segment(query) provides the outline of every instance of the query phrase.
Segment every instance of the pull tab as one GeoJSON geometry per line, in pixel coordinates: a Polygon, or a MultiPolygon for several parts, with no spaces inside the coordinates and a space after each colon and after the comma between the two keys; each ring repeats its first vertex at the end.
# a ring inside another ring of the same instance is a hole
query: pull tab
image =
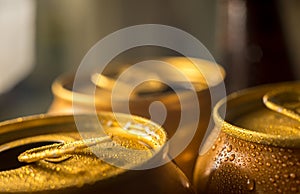
{"type": "Polygon", "coordinates": [[[297,91],[297,88],[292,89],[285,89],[273,91],[266,93],[263,97],[263,101],[267,108],[289,117],[296,120],[300,122],[300,91],[297,91]]]}
{"type": "Polygon", "coordinates": [[[51,162],[59,162],[67,159],[71,157],[70,153],[71,154],[74,154],[76,151],[81,150],[88,147],[111,140],[110,136],[107,136],[103,137],[93,138],[64,143],[57,143],[31,149],[24,152],[18,156],[18,160],[21,162],[30,163],[42,160],[44,159],[51,162]]]}

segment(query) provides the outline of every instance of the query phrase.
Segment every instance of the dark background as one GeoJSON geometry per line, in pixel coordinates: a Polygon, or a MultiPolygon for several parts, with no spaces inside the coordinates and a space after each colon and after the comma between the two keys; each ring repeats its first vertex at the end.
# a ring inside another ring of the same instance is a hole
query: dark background
{"type": "MultiPolygon", "coordinates": [[[[122,1],[100,0],[43,0],[33,1],[35,13],[34,26],[34,50],[33,69],[28,75],[9,90],[0,95],[0,121],[22,116],[46,112],[53,99],[51,92],[51,85],[56,77],[63,73],[74,72],[85,54],[98,40],[119,29],[133,25],[152,23],[156,23],[174,26],[190,33],[202,42],[212,54],[218,63],[224,67],[227,73],[225,84],[228,93],[252,86],[268,83],[297,80],[300,76],[299,56],[300,42],[298,35],[300,31],[299,19],[300,3],[295,0],[287,1],[223,0],[190,0],[186,1],[176,0],[154,0],[150,1],[132,0],[122,1]]],[[[4,18],[8,25],[13,25],[9,18],[4,18]]],[[[9,68],[10,63],[0,65],[9,68]]]]}

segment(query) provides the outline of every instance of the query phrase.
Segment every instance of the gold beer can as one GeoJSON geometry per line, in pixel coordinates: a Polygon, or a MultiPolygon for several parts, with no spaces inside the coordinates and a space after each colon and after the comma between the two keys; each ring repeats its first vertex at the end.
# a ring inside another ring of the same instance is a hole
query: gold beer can
{"type": "Polygon", "coordinates": [[[290,82],[286,83],[273,84],[260,86],[231,94],[227,98],[220,101],[214,108],[214,117],[216,128],[215,133],[212,133],[211,138],[215,139],[211,145],[208,140],[205,144],[208,148],[199,155],[194,173],[194,183],[198,193],[300,193],[300,82],[290,82]],[[220,118],[221,112],[224,110],[227,105],[225,119],[220,118]]]}
{"type": "Polygon", "coordinates": [[[167,148],[165,150],[166,134],[162,128],[146,119],[130,115],[132,126],[124,130],[118,122],[126,122],[130,116],[124,114],[115,114],[101,112],[97,117],[102,125],[104,134],[110,134],[92,139],[82,139],[85,133],[95,133],[89,130],[98,126],[93,124],[90,115],[77,115],[77,119],[81,119],[79,124],[87,129],[79,135],[73,115],[56,116],[42,115],[25,117],[7,121],[0,123],[0,193],[117,193],[194,193],[188,180],[172,161],[153,169],[137,170],[133,169],[149,162],[154,159],[160,159],[166,156],[167,148]],[[128,164],[130,168],[121,168],[97,157],[91,150],[99,150],[103,157],[112,160],[119,164],[128,164]],[[133,129],[138,125],[139,134],[133,129]],[[131,150],[144,151],[137,154],[131,150]],[[116,115],[120,120],[116,121],[116,115]]]}
{"type": "MultiPolygon", "coordinates": [[[[190,144],[185,148],[183,152],[176,157],[175,161],[184,172],[188,178],[192,179],[193,169],[198,153],[200,145],[209,123],[211,114],[211,94],[209,88],[215,88],[219,87],[225,76],[225,72],[222,67],[211,62],[199,59],[194,59],[205,74],[213,80],[209,85],[204,77],[189,59],[182,57],[166,57],[157,59],[165,62],[179,69],[191,82],[195,88],[201,114],[198,123],[197,130],[190,144]],[[221,77],[216,75],[221,74],[221,77]]],[[[54,81],[52,87],[52,91],[54,95],[54,99],[49,109],[49,113],[68,113],[72,112],[72,103],[76,104],[77,110],[84,112],[89,112],[90,103],[95,103],[97,111],[112,111],[111,97],[112,93],[112,88],[118,77],[128,65],[125,65],[124,69],[111,68],[103,74],[93,75],[91,80],[90,77],[82,78],[82,88],[78,91],[72,91],[74,78],[72,75],[68,76],[63,76],[54,81]],[[95,99],[90,95],[86,95],[85,91],[96,86],[95,94],[100,97],[95,99]],[[98,79],[100,75],[102,79],[98,79]]],[[[173,136],[179,124],[181,115],[181,104],[177,94],[165,85],[157,82],[149,82],[138,87],[134,90],[129,102],[122,100],[115,102],[117,108],[123,108],[129,104],[131,114],[142,116],[150,119],[149,108],[152,102],[158,101],[164,103],[167,113],[163,126],[166,130],[169,137],[173,136]]],[[[182,90],[181,92],[187,102],[192,95],[188,91],[182,90]]],[[[187,106],[194,107],[198,105],[191,103],[187,106]]]]}

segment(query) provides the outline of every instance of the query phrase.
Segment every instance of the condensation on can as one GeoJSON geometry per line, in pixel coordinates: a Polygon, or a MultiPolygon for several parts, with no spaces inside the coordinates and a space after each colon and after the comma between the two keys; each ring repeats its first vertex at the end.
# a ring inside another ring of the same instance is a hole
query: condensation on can
{"type": "Polygon", "coordinates": [[[194,173],[194,183],[199,193],[298,193],[300,189],[300,115],[300,82],[290,82],[286,83],[282,83],[259,86],[234,93],[222,100],[214,108],[215,130],[211,138],[212,142],[205,142],[206,147],[210,148],[199,155],[194,173]],[[219,113],[224,111],[225,105],[227,106],[226,115],[225,119],[221,118],[219,113]]]}
{"type": "MultiPolygon", "coordinates": [[[[6,158],[2,160],[0,167],[0,193],[103,193],[161,193],[165,192],[170,193],[194,193],[188,180],[175,164],[171,162],[157,168],[145,170],[131,170],[120,168],[104,161],[95,156],[89,148],[75,151],[62,160],[50,160],[43,158],[35,162],[29,163],[22,163],[17,160],[19,154],[30,149],[55,143],[62,143],[66,144],[72,142],[77,141],[82,139],[81,135],[87,133],[95,133],[91,129],[99,126],[94,123],[91,115],[76,115],[80,121],[80,125],[86,127],[86,132],[79,134],[74,119],[74,115],[37,115],[7,121],[0,123],[0,158],[6,158]]],[[[121,162],[128,161],[137,166],[142,165],[157,156],[165,155],[166,134],[162,128],[149,120],[143,118],[119,114],[118,117],[123,121],[129,118],[140,125],[147,124],[147,130],[152,130],[151,134],[156,136],[152,145],[157,152],[153,152],[141,160],[135,160],[142,156],[131,155],[126,146],[134,145],[134,149],[146,149],[144,143],[140,144],[143,138],[133,133],[128,137],[136,137],[136,139],[132,138],[125,141],[116,134],[112,136],[118,140],[122,146],[122,151],[118,148],[117,152],[110,154],[110,150],[114,150],[116,143],[104,144],[99,144],[102,150],[116,161],[121,162]]],[[[98,116],[99,121],[104,125],[104,133],[110,132],[110,127],[114,125],[116,114],[101,112],[98,116]]],[[[118,130],[126,130],[121,128],[118,130]]]]}

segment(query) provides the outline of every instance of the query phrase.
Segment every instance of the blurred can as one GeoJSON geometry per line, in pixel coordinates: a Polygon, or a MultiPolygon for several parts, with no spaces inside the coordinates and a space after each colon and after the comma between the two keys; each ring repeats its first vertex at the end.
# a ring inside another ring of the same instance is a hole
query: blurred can
{"type": "MultiPolygon", "coordinates": [[[[190,179],[192,178],[194,164],[198,155],[199,147],[206,131],[210,119],[211,111],[211,93],[209,89],[219,87],[225,76],[225,70],[220,66],[208,61],[198,59],[194,59],[200,69],[205,75],[213,80],[209,85],[204,77],[193,63],[189,59],[182,57],[168,57],[158,59],[179,69],[190,81],[196,90],[199,103],[198,105],[201,112],[199,120],[190,122],[198,122],[198,128],[190,144],[186,147],[184,151],[175,158],[175,161],[190,179]]],[[[93,75],[91,80],[90,77],[82,78],[82,90],[78,91],[72,91],[74,77],[70,76],[62,76],[55,81],[52,86],[52,90],[55,97],[53,102],[49,109],[49,113],[68,113],[72,112],[72,103],[75,103],[77,108],[84,112],[89,112],[92,103],[94,103],[94,97],[84,93],[87,89],[98,86],[94,93],[100,97],[95,99],[96,109],[100,111],[112,111],[111,97],[113,84],[126,67],[123,66],[123,69],[117,68],[112,68],[101,75],[97,74],[93,75]]],[[[166,118],[163,125],[170,138],[175,133],[180,121],[181,113],[181,107],[180,100],[174,91],[164,84],[154,82],[148,82],[139,86],[134,90],[132,95],[128,102],[122,99],[116,102],[116,107],[121,109],[129,104],[130,110],[132,114],[142,116],[150,119],[149,108],[152,102],[160,101],[164,104],[167,112],[166,118]]],[[[182,90],[181,92],[188,101],[191,96],[188,90],[182,90]]],[[[188,106],[193,107],[198,106],[190,102],[188,106]]]]}
{"type": "Polygon", "coordinates": [[[214,108],[214,116],[216,127],[215,133],[211,134],[212,144],[208,141],[204,144],[209,148],[199,155],[194,173],[194,182],[198,193],[300,193],[300,82],[291,82],[289,83],[284,83],[265,85],[231,94],[227,98],[220,101],[214,108]],[[220,113],[225,110],[225,106],[227,106],[225,121],[220,117],[220,113]]]}
{"type": "MultiPolygon", "coordinates": [[[[103,125],[104,133],[112,133],[111,136],[105,136],[117,141],[101,141],[91,147],[80,147],[89,141],[83,141],[77,130],[73,116],[56,116],[42,115],[26,117],[7,121],[0,123],[0,158],[2,158],[0,166],[0,193],[194,193],[189,182],[185,176],[174,163],[170,162],[162,166],[151,169],[143,170],[131,170],[136,168],[135,167],[143,165],[155,158],[162,159],[166,154],[167,148],[165,150],[166,134],[162,128],[148,120],[138,117],[129,116],[124,114],[117,114],[121,122],[126,121],[131,117],[132,125],[136,124],[140,126],[139,133],[131,132],[120,127],[115,118],[116,114],[106,113],[99,113],[98,118],[103,125]],[[103,153],[103,157],[110,159],[118,163],[127,163],[132,165],[132,169],[120,168],[97,157],[92,153],[90,149],[100,149],[100,153],[103,153]],[[145,154],[134,155],[128,148],[134,148],[134,150],[145,150],[145,154]],[[147,126],[148,133],[142,130],[143,126],[147,126]],[[113,130],[110,128],[120,128],[113,130]],[[147,152],[149,148],[152,152],[147,152]]],[[[93,122],[90,115],[77,115],[77,119],[80,119],[80,126],[87,128],[84,133],[92,133],[91,129],[98,127],[93,122]]]]}

